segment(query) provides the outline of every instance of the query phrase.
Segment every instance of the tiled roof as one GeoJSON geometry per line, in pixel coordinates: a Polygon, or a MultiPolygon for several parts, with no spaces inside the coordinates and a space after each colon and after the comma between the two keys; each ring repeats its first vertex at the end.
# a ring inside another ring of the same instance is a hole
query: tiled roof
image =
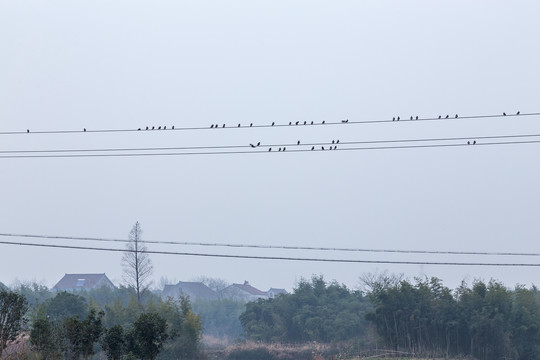
{"type": "Polygon", "coordinates": [[[236,284],[230,285],[237,288],[243,291],[252,295],[265,296],[267,296],[267,293],[257,289],[252,286],[246,281],[244,284],[236,284]]]}
{"type": "Polygon", "coordinates": [[[52,288],[57,290],[80,289],[91,289],[95,287],[101,280],[105,278],[105,282],[112,284],[105,274],[106,273],[100,274],[65,274],[63,278],[52,288]]]}
{"type": "Polygon", "coordinates": [[[213,298],[217,296],[216,293],[207,286],[201,282],[185,282],[179,281],[177,285],[183,292],[192,293],[195,297],[206,298],[213,298]]]}

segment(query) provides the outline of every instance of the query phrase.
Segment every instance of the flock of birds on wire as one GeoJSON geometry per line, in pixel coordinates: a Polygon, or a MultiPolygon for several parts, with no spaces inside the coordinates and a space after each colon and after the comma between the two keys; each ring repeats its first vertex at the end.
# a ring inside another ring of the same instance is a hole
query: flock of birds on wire
{"type": "MultiPolygon", "coordinates": [[[[144,128],[138,128],[137,131],[148,130],[167,130],[167,126],[147,126],[144,128]]],[[[321,146],[320,150],[336,150],[340,140],[332,140],[332,145],[327,148],[321,146]]],[[[308,121],[303,121],[303,124],[300,120],[293,123],[292,121],[288,123],[289,126],[296,125],[308,125],[308,121]]],[[[220,124],[211,124],[210,128],[216,129],[221,128],[225,128],[227,124],[218,125],[220,124]]],[[[256,145],[251,143],[248,145],[252,148],[256,148],[262,145],[259,141],[256,145]]],[[[471,141],[467,141],[467,145],[476,145],[476,140],[471,141]]],[[[400,121],[402,117],[398,116],[392,118],[392,121],[400,121]]],[[[284,146],[278,148],[278,152],[286,151],[286,147],[284,146]]],[[[410,116],[410,120],[419,120],[419,116],[410,116]]],[[[344,119],[340,122],[344,124],[349,123],[349,119],[344,119]]],[[[446,115],[444,118],[445,119],[449,119],[451,115],[446,115]]],[[[169,129],[174,130],[176,126],[172,125],[169,129]]],[[[312,146],[311,151],[316,150],[316,146],[312,146]]],[[[272,152],[272,147],[269,147],[267,151],[272,152]]],[[[310,121],[309,125],[314,125],[314,121],[310,121]]],[[[239,128],[243,126],[239,123],[238,123],[237,127],[239,128]]],[[[437,119],[443,119],[443,118],[440,114],[437,119]]],[[[458,118],[459,114],[455,114],[454,118],[458,118]]],[[[272,122],[270,126],[275,126],[275,122],[272,122]]],[[[83,132],[87,132],[87,129],[83,127],[83,132]]],[[[300,145],[300,140],[297,141],[297,146],[300,145]]],[[[26,132],[30,134],[30,129],[27,129],[26,132]]],[[[516,115],[520,115],[520,111],[517,111],[516,115]]],[[[507,116],[506,112],[503,112],[502,115],[507,116]]],[[[324,120],[320,124],[327,124],[324,120]]],[[[253,123],[250,123],[249,127],[253,127],[253,123]]]]}

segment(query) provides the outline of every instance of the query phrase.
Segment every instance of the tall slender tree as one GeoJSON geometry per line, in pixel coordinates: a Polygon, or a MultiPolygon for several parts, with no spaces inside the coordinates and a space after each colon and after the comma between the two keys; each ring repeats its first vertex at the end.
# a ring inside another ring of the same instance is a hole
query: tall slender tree
{"type": "Polygon", "coordinates": [[[129,234],[129,241],[126,246],[126,250],[123,255],[122,259],[122,263],[124,270],[124,279],[127,285],[135,289],[138,301],[141,302],[141,295],[148,289],[150,284],[149,280],[152,273],[153,269],[149,256],[147,252],[147,248],[144,244],[141,237],[142,233],[142,230],[139,222],[137,221],[132,228],[129,234]]]}

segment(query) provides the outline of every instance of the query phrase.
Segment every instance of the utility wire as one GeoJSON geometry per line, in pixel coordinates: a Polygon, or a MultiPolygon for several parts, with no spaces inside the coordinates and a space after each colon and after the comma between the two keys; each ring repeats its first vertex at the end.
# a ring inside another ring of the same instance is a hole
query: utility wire
{"type": "MultiPolygon", "coordinates": [[[[337,145],[329,140],[328,142],[319,142],[301,143],[263,144],[250,146],[245,144],[241,145],[194,146],[174,147],[158,147],[136,148],[108,148],[86,149],[59,149],[37,150],[0,150],[0,154],[25,154],[48,153],[110,152],[158,151],[185,150],[234,149],[256,148],[281,147],[287,147],[291,148],[296,147],[337,145]]],[[[341,145],[376,144],[418,142],[442,142],[466,140],[505,139],[534,138],[540,137],[540,134],[518,134],[516,135],[506,135],[474,136],[449,137],[435,138],[405,139],[376,140],[362,141],[342,141],[337,144],[341,145]]]]}
{"type": "MultiPolygon", "coordinates": [[[[247,154],[253,154],[276,153],[280,152],[274,147],[265,146],[260,150],[217,151],[197,152],[172,152],[150,153],[124,153],[102,154],[61,154],[39,155],[0,155],[0,159],[21,158],[80,158],[103,157],[132,157],[155,156],[182,156],[205,155],[224,155],[247,154]]],[[[374,150],[409,149],[441,148],[446,147],[477,146],[515,145],[522,144],[533,144],[540,143],[540,140],[522,140],[524,141],[492,142],[480,142],[473,145],[464,143],[444,144],[410,145],[386,146],[356,147],[341,147],[333,149],[324,149],[321,151],[351,151],[374,150]]],[[[289,153],[310,152],[320,152],[321,149],[317,149],[303,148],[305,149],[290,149],[285,152],[289,153]]]]}
{"type": "Polygon", "coordinates": [[[307,121],[295,121],[280,123],[275,122],[262,124],[251,123],[247,124],[210,124],[204,127],[180,127],[172,126],[160,129],[150,127],[147,131],[145,125],[139,128],[123,129],[101,129],[63,130],[32,130],[28,129],[19,131],[0,131],[0,135],[42,134],[64,134],[87,133],[107,133],[130,132],[151,132],[174,131],[221,130],[227,129],[254,128],[287,127],[308,126],[344,125],[359,124],[367,124],[397,122],[439,121],[451,121],[471,119],[482,119],[493,118],[535,116],[540,115],[540,112],[512,114],[505,115],[501,114],[462,116],[457,117],[448,115],[448,116],[420,118],[413,117],[413,120],[404,118],[399,120],[387,119],[370,119],[354,121],[354,120],[345,119],[338,121],[321,122],[307,121]]]}
{"type": "MultiPolygon", "coordinates": [[[[442,251],[420,250],[379,249],[357,248],[323,247],[293,246],[267,245],[241,244],[227,243],[191,242],[159,241],[155,240],[143,240],[142,243],[173,245],[216,247],[246,248],[265,249],[300,250],[332,251],[355,252],[384,253],[428,254],[447,255],[459,255],[504,256],[540,256],[540,253],[510,252],[482,252],[460,251],[442,251]]],[[[20,234],[6,233],[0,233],[0,236],[5,237],[34,238],[46,239],[67,240],[128,243],[131,240],[123,239],[100,238],[90,237],[79,237],[65,236],[43,235],[20,234]]]]}
{"type": "MultiPolygon", "coordinates": [[[[428,265],[468,266],[493,266],[516,267],[540,267],[540,263],[500,263],[478,262],[442,262],[420,261],[402,261],[380,260],[344,259],[316,258],[281,257],[275,256],[260,256],[242,255],[216,254],[185,252],[155,251],[149,250],[144,251],[138,251],[142,253],[165,255],[190,256],[203,257],[231,258],[242,259],[271,260],[299,261],[318,262],[351,263],[391,264],[428,265]]],[[[40,244],[36,243],[25,243],[0,241],[0,244],[38,247],[67,249],[86,250],[116,252],[127,252],[131,250],[111,248],[88,247],[65,245],[40,244]]]]}

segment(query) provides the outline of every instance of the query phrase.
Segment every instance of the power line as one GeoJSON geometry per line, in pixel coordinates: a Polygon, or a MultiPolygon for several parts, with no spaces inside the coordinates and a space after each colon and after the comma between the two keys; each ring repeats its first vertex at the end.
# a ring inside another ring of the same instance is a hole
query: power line
{"type": "Polygon", "coordinates": [[[540,111],[530,113],[520,113],[504,115],[502,114],[459,116],[457,117],[448,115],[446,116],[418,118],[408,119],[404,118],[399,120],[397,118],[391,119],[369,119],[356,121],[347,119],[338,121],[322,121],[318,122],[312,121],[293,121],[282,123],[275,122],[262,124],[251,123],[247,124],[209,124],[209,126],[202,127],[198,126],[194,127],[180,127],[172,126],[159,129],[150,127],[143,126],[139,128],[123,129],[88,129],[84,128],[81,130],[33,130],[28,129],[17,131],[0,131],[0,135],[44,134],[66,134],[89,133],[108,133],[131,132],[149,132],[178,131],[218,130],[224,130],[254,128],[287,127],[310,126],[351,125],[354,124],[370,124],[396,122],[442,121],[451,121],[473,119],[504,118],[516,117],[535,116],[540,115],[540,111]]]}
{"type": "Polygon", "coordinates": [[[169,147],[123,148],[107,148],[85,149],[59,149],[37,150],[0,150],[0,154],[25,154],[48,153],[110,152],[158,151],[187,150],[235,149],[255,148],[282,147],[287,147],[292,148],[297,147],[333,145],[384,144],[384,143],[431,142],[463,141],[473,139],[477,140],[492,139],[508,139],[531,138],[540,137],[540,134],[518,134],[516,135],[500,135],[478,136],[445,137],[437,138],[403,139],[378,140],[358,141],[342,141],[337,144],[331,141],[323,142],[295,143],[283,143],[279,144],[275,143],[270,144],[248,145],[231,145],[199,146],[169,147]]]}
{"type": "MultiPolygon", "coordinates": [[[[447,251],[415,250],[383,249],[324,247],[294,246],[266,245],[243,244],[225,243],[193,242],[160,241],[156,240],[145,240],[141,242],[152,244],[176,245],[193,246],[218,247],[244,248],[267,249],[298,250],[333,251],[354,252],[389,253],[416,254],[456,255],[471,255],[494,256],[540,256],[540,253],[508,252],[482,252],[460,251],[447,251]]],[[[92,237],[76,237],[68,236],[46,235],[16,234],[8,233],[0,233],[0,236],[5,237],[35,238],[46,239],[69,240],[94,241],[103,242],[115,242],[126,243],[130,240],[124,239],[98,238],[92,237]]]]}
{"type": "MultiPolygon", "coordinates": [[[[268,260],[298,261],[317,262],[352,263],[390,264],[421,265],[437,265],[460,266],[493,266],[516,267],[540,267],[540,263],[503,263],[459,262],[441,262],[419,261],[402,261],[380,260],[343,259],[317,258],[280,257],[276,256],[262,256],[242,255],[220,254],[197,253],[189,252],[181,252],[159,251],[146,250],[139,252],[151,254],[185,256],[209,257],[243,259],[268,260]]],[[[52,248],[99,251],[118,252],[126,252],[126,249],[88,247],[65,245],[39,244],[33,243],[23,243],[0,241],[0,244],[52,248]]]]}
{"type": "MultiPolygon", "coordinates": [[[[258,150],[218,151],[196,152],[173,152],[151,153],[124,153],[102,154],[62,154],[40,155],[0,155],[0,159],[6,159],[15,158],[19,159],[24,158],[80,158],[103,157],[136,157],[159,156],[183,156],[206,155],[229,155],[252,154],[278,153],[285,152],[289,153],[310,152],[320,152],[321,148],[312,150],[308,148],[300,149],[292,149],[280,151],[276,150],[275,147],[271,148],[265,146],[264,149],[258,150]]],[[[341,147],[333,149],[323,149],[321,150],[327,152],[344,151],[381,150],[404,149],[417,149],[438,148],[451,147],[474,146],[488,146],[507,145],[530,144],[540,143],[540,140],[522,140],[524,141],[493,142],[480,142],[473,145],[464,143],[444,144],[410,145],[388,146],[354,147],[341,147]]]]}

